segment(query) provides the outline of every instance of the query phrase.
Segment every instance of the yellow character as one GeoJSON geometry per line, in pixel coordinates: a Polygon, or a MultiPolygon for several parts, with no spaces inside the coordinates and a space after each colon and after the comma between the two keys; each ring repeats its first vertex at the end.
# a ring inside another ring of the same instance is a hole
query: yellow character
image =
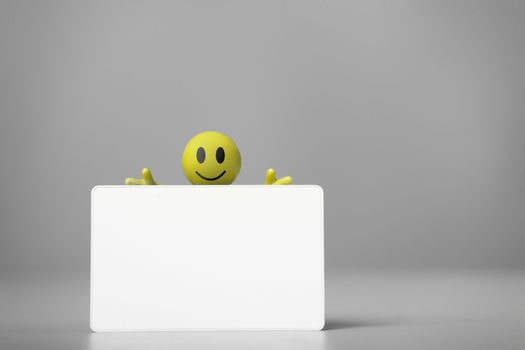
{"type": "MultiPolygon", "coordinates": [[[[233,140],[223,133],[212,131],[207,131],[196,135],[188,142],[184,150],[181,161],[183,170],[187,178],[192,184],[207,185],[220,185],[231,184],[239,174],[241,166],[241,158],[239,150],[233,140]]],[[[128,178],[125,181],[126,185],[159,185],[154,179],[149,168],[144,168],[142,171],[142,179],[128,178]]],[[[292,183],[292,178],[288,176],[278,179],[276,177],[274,169],[268,169],[266,173],[265,182],[266,185],[284,185],[292,183]]]]}

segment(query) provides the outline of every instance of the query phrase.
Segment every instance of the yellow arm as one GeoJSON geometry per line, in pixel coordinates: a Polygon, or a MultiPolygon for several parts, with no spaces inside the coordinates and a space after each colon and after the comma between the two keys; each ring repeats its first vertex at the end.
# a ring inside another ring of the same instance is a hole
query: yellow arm
{"type": "Polygon", "coordinates": [[[125,184],[128,185],[158,185],[158,184],[154,179],[149,168],[143,168],[142,171],[142,179],[134,178],[126,178],[125,180],[125,184]]]}
{"type": "Polygon", "coordinates": [[[265,185],[288,185],[292,183],[292,177],[288,176],[283,177],[279,179],[276,178],[275,171],[275,170],[271,168],[267,170],[265,180],[265,185]]]}

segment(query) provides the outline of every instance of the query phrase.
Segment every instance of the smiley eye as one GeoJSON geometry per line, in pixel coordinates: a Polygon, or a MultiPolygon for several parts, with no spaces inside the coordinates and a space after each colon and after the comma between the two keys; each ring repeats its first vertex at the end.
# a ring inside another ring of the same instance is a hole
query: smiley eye
{"type": "Polygon", "coordinates": [[[219,147],[216,152],[216,158],[217,162],[221,164],[224,161],[225,157],[225,152],[223,148],[221,147],[219,147]]]}
{"type": "Polygon", "coordinates": [[[203,163],[205,159],[206,156],[205,151],[203,147],[199,147],[197,151],[197,152],[196,156],[199,163],[203,163]]]}

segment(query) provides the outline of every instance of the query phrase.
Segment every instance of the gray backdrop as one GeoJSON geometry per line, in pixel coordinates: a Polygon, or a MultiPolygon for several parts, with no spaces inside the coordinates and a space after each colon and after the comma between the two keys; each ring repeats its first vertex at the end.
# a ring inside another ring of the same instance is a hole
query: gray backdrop
{"type": "Polygon", "coordinates": [[[166,184],[187,184],[180,167],[180,156],[186,142],[196,132],[211,129],[226,132],[237,142],[243,155],[243,167],[237,184],[262,183],[267,167],[275,167],[279,175],[292,175],[298,184],[320,184],[326,191],[326,252],[328,269],[400,267],[459,268],[525,268],[525,196],[524,121],[525,93],[525,3],[520,1],[240,1],[63,1],[0,1],[0,271],[71,271],[87,277],[89,257],[90,188],[102,184],[122,184],[125,177],[138,176],[142,166],[150,166],[158,180],[166,184]]]}

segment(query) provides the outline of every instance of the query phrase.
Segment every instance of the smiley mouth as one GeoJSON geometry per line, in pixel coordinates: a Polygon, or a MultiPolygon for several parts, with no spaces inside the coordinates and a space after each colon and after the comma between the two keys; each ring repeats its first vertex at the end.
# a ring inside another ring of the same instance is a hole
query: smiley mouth
{"type": "Polygon", "coordinates": [[[209,181],[214,181],[222,177],[226,172],[226,170],[224,170],[221,174],[215,177],[211,178],[206,177],[202,175],[197,171],[195,171],[196,174],[203,179],[209,181]]]}

